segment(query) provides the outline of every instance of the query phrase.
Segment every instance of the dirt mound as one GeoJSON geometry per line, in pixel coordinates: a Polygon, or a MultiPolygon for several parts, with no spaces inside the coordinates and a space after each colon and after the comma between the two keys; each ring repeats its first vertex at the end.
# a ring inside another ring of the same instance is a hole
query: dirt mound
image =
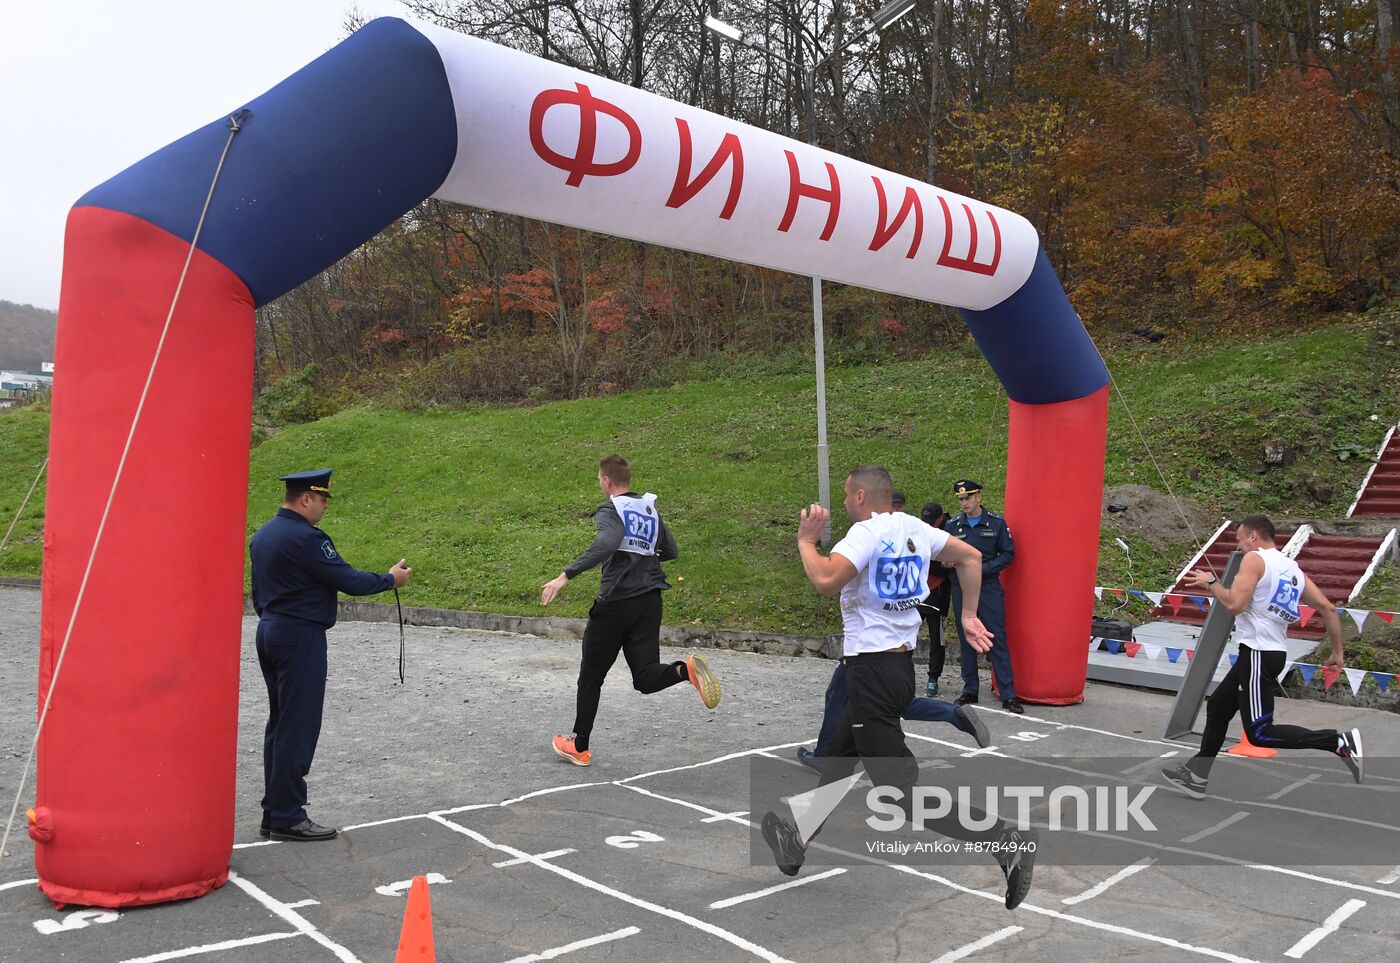
{"type": "Polygon", "coordinates": [[[1218,526],[1221,520],[1190,498],[1182,498],[1179,503],[1170,496],[1143,485],[1125,484],[1106,488],[1103,497],[1103,524],[1105,532],[1126,538],[1139,538],[1158,549],[1174,545],[1205,540],[1218,526]],[[1125,511],[1109,513],[1109,505],[1127,506],[1125,511]]]}

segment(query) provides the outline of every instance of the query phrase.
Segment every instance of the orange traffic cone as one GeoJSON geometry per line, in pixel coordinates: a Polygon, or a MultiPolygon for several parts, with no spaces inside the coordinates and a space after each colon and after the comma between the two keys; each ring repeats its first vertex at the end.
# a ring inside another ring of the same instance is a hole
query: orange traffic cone
{"type": "Polygon", "coordinates": [[[1239,743],[1227,750],[1228,754],[1251,758],[1270,758],[1278,755],[1278,750],[1270,748],[1256,746],[1250,741],[1246,730],[1242,730],[1239,743]]]}
{"type": "Polygon", "coordinates": [[[427,878],[421,875],[413,878],[408,897],[395,963],[435,963],[435,954],[427,878]]]}

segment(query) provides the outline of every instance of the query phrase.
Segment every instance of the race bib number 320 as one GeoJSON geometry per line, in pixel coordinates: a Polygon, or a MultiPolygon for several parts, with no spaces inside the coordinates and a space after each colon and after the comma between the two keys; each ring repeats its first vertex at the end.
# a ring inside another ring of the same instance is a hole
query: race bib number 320
{"type": "Polygon", "coordinates": [[[917,556],[904,556],[900,557],[881,557],[876,560],[874,577],[875,589],[880,599],[901,600],[920,597],[924,587],[921,558],[917,556]]]}

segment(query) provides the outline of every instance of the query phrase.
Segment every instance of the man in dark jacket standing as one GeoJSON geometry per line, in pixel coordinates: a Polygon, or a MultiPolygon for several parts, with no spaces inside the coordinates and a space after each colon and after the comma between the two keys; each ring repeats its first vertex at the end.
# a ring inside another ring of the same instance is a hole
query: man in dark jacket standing
{"type": "Polygon", "coordinates": [[[584,553],[542,588],[541,605],[548,605],[571,579],[597,565],[602,564],[600,588],[590,612],[583,639],[573,738],[555,734],[552,741],[554,752],[577,766],[591,765],[590,739],[604,679],[621,651],[627,661],[636,690],[653,694],[683,681],[691,681],[707,708],[714,708],[721,699],[721,685],[701,655],[693,654],[684,661],[661,665],[658,638],[662,621],[662,591],[669,588],[659,563],[677,558],[677,543],[656,508],[654,494],[639,495],[630,489],[631,473],[627,460],[612,454],[599,461],[598,484],[608,502],[595,511],[596,537],[584,553]]]}
{"type": "MultiPolygon", "coordinates": [[[[999,573],[1013,562],[1015,551],[1010,529],[1005,520],[982,507],[980,482],[964,479],[955,482],[954,491],[962,511],[947,523],[944,530],[978,549],[983,557],[981,590],[978,611],[983,624],[993,637],[993,644],[987,654],[999,695],[1006,710],[1019,714],[1025,710],[1015,693],[1011,660],[1006,632],[1004,593],[999,580],[999,573]]],[[[978,703],[980,685],[977,667],[977,653],[967,643],[959,623],[961,670],[964,690],[954,702],[959,705],[978,703]]],[[[952,575],[952,599],[955,610],[961,610],[961,592],[955,571],[952,575]]]]}
{"type": "Polygon", "coordinates": [[[283,504],[274,517],[259,529],[250,543],[253,605],[260,618],[255,641],[259,663],[268,690],[270,711],[264,739],[265,790],[260,835],[280,840],[319,841],[335,838],[338,830],[315,823],[307,814],[306,776],[312,763],[320,731],[327,670],[327,630],[336,623],[338,591],[357,596],[370,595],[404,585],[412,574],[402,558],[386,574],[358,571],[340,556],[328,535],[316,527],[328,509],[332,469],[323,469],[280,476],[287,486],[283,504]]]}

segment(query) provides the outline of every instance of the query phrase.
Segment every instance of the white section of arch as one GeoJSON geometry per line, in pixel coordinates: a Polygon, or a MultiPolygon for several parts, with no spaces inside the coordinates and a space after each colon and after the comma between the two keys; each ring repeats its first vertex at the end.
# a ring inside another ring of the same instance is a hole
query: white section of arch
{"type": "Polygon", "coordinates": [[[412,22],[440,51],[455,102],[459,142],[456,162],[434,197],[964,308],[987,309],[1015,293],[1030,275],[1040,247],[1036,231],[1024,217],[846,157],[621,84],[443,28],[412,22]],[[730,201],[735,158],[727,155],[711,179],[675,207],[677,185],[692,186],[730,135],[742,155],[742,178],[730,217],[721,216],[730,201]],[[834,170],[840,204],[833,218],[829,199],[800,193],[787,230],[781,230],[793,199],[793,166],[798,182],[817,194],[831,191],[834,170]],[[912,202],[898,231],[893,228],[911,190],[922,212],[922,232],[915,247],[916,215],[912,202]],[[682,163],[683,125],[692,146],[688,163],[682,163]],[[882,186],[887,204],[882,222],[876,178],[882,186]],[[596,172],[613,164],[615,173],[596,172]]]}

